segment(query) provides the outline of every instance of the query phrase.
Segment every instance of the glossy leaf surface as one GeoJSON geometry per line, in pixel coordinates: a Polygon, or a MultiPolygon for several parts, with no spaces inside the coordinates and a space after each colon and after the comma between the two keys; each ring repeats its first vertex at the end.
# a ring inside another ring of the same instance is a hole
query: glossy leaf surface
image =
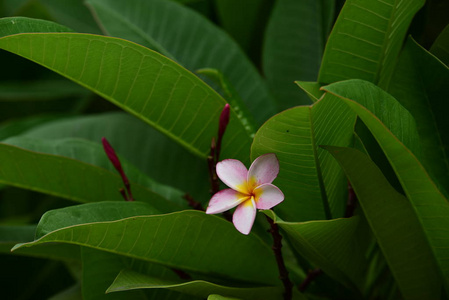
{"type": "Polygon", "coordinates": [[[59,242],[91,247],[96,249],[157,263],[167,266],[195,272],[249,282],[271,284],[277,284],[277,267],[270,248],[254,235],[245,236],[236,231],[232,224],[219,218],[196,211],[185,211],[164,215],[133,217],[116,221],[83,224],[59,229],[41,237],[34,242],[17,245],[14,250],[51,242],[59,242]]]}
{"type": "Polygon", "coordinates": [[[400,0],[368,1],[348,0],[345,4],[338,17],[327,43],[318,80],[322,83],[329,83],[354,78],[366,80],[384,86],[388,84],[394,68],[395,63],[410,23],[414,15],[424,4],[425,0],[412,0],[408,1],[400,0]]]}
{"type": "Polygon", "coordinates": [[[348,177],[366,217],[387,261],[404,299],[440,299],[441,287],[441,278],[429,244],[424,232],[411,204],[406,197],[396,191],[387,181],[380,170],[366,155],[354,149],[326,146],[325,148],[338,160],[348,177]]]}

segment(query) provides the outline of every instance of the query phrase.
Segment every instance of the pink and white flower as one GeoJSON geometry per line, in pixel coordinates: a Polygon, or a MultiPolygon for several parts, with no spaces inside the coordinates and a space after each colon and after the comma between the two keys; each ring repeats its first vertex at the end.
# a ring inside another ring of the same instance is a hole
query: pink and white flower
{"type": "Polygon", "coordinates": [[[269,153],[261,156],[254,160],[248,171],[242,162],[234,159],[227,159],[220,162],[216,165],[216,172],[218,176],[230,189],[226,189],[218,192],[211,198],[209,205],[206,211],[207,214],[217,214],[233,208],[237,206],[233,216],[233,223],[237,230],[246,235],[251,231],[256,215],[257,209],[269,209],[280,203],[284,200],[284,196],[280,189],[271,183],[277,176],[279,172],[279,162],[275,154],[269,153]]]}

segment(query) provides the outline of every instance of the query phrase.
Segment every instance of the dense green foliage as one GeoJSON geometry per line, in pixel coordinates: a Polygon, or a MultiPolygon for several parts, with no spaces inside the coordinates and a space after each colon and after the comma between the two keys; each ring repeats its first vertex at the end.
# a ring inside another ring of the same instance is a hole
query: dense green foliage
{"type": "Polygon", "coordinates": [[[4,69],[0,76],[0,261],[3,269],[1,299],[281,299],[285,297],[266,217],[273,219],[282,236],[284,261],[294,285],[292,299],[449,299],[449,118],[449,26],[449,3],[433,0],[345,0],[176,0],[5,0],[0,3],[0,60],[4,69]],[[230,121],[222,140],[220,159],[235,158],[247,165],[262,154],[276,153],[281,170],[274,184],[284,192],[285,200],[273,209],[258,214],[251,234],[242,236],[223,215],[208,215],[191,207],[190,199],[206,207],[211,196],[208,163],[212,141],[217,138],[220,114],[226,103],[231,104],[230,121]],[[106,137],[115,149],[128,176],[135,202],[125,202],[120,192],[124,184],[101,147],[101,137],[106,137]]]}

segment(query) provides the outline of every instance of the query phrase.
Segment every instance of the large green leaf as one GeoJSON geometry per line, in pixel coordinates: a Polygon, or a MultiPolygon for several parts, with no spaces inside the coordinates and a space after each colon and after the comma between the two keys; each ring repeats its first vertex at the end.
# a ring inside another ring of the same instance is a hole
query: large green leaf
{"type": "Polygon", "coordinates": [[[280,219],[271,211],[266,211],[266,214],[270,216],[280,228],[284,230],[294,248],[305,258],[323,270],[327,275],[349,287],[360,294],[363,289],[367,265],[367,261],[364,255],[364,250],[357,238],[357,232],[360,228],[360,218],[356,217],[317,221],[301,222],[286,222],[280,219]]]}
{"type": "Polygon", "coordinates": [[[289,0],[281,0],[276,3],[266,30],[263,57],[264,73],[272,89],[280,108],[284,109],[301,104],[309,104],[310,100],[306,94],[302,93],[294,83],[295,80],[308,81],[313,81],[317,79],[320,64],[325,44],[333,17],[334,1],[324,0],[309,0],[305,1],[289,0]]]}
{"type": "Polygon", "coordinates": [[[30,128],[37,127],[42,124],[48,122],[53,121],[62,116],[52,115],[40,115],[36,116],[25,118],[8,121],[0,124],[0,141],[1,141],[13,136],[16,136],[30,130],[30,128]]]}
{"type": "Polygon", "coordinates": [[[430,52],[440,59],[440,60],[448,66],[449,66],[449,25],[447,25],[432,45],[431,49],[430,47],[430,52]]]}
{"type": "Polygon", "coordinates": [[[424,4],[425,0],[394,0],[372,1],[348,0],[341,11],[327,43],[319,75],[318,81],[322,83],[329,83],[354,78],[363,79],[384,86],[388,84],[406,33],[413,16],[424,4]]]}
{"type": "MultiPolygon", "coordinates": [[[[77,249],[71,245],[65,244],[51,246],[47,245],[43,245],[43,247],[29,248],[23,248],[12,253],[12,254],[36,257],[43,258],[47,258],[55,260],[60,260],[68,262],[80,261],[80,256],[79,249],[77,249]]],[[[11,254],[11,250],[16,244],[33,241],[36,229],[36,225],[11,226],[3,225],[0,228],[0,254],[11,254]]]]}
{"type": "Polygon", "coordinates": [[[177,277],[174,272],[162,266],[121,256],[115,254],[97,250],[90,248],[82,247],[83,271],[83,283],[82,288],[84,300],[116,299],[119,300],[133,299],[152,300],[176,299],[183,300],[190,300],[189,296],[183,295],[173,291],[165,290],[154,290],[149,292],[140,290],[129,291],[125,293],[106,293],[109,287],[122,269],[129,268],[157,276],[164,279],[176,279],[177,277]]]}
{"type": "MultiPolygon", "coordinates": [[[[174,62],[157,53],[136,44],[120,39],[85,34],[61,33],[43,33],[39,34],[19,34],[0,38],[0,48],[22,56],[40,64],[88,88],[112,102],[142,119],[176,141],[198,156],[205,158],[209,151],[211,138],[215,135],[218,125],[218,119],[225,102],[221,97],[194,75],[174,62]]],[[[231,121],[223,142],[224,156],[246,159],[250,140],[243,126],[231,111],[231,121]]]]}
{"type": "MultiPolygon", "coordinates": [[[[208,175],[207,166],[205,162],[162,134],[135,117],[121,112],[111,112],[102,114],[67,118],[38,126],[24,133],[22,137],[57,140],[69,137],[86,139],[98,143],[102,137],[106,137],[118,154],[135,166],[150,178],[157,178],[158,182],[175,187],[190,194],[197,200],[205,200],[209,195],[208,175]]],[[[107,168],[111,167],[111,163],[107,163],[102,166],[107,168]]],[[[76,158],[82,160],[82,157],[76,158]]]]}
{"type": "Polygon", "coordinates": [[[416,121],[421,144],[423,150],[422,163],[442,191],[448,192],[449,184],[449,134],[447,131],[449,127],[449,120],[447,117],[449,93],[447,86],[449,79],[449,69],[436,58],[416,43],[413,39],[409,38],[402,52],[390,85],[388,91],[412,114],[416,121]]]}
{"type": "Polygon", "coordinates": [[[396,191],[388,182],[378,167],[363,153],[355,149],[326,146],[325,148],[338,160],[348,177],[371,228],[394,276],[404,299],[440,299],[442,282],[437,265],[424,232],[411,204],[406,197],[396,191]]]}
{"type": "Polygon", "coordinates": [[[422,151],[416,123],[411,113],[399,103],[396,99],[386,92],[372,83],[361,80],[355,79],[336,83],[323,87],[322,90],[341,98],[350,99],[359,103],[373,113],[408,149],[412,151],[415,156],[420,157],[422,151]]]}
{"type": "Polygon", "coordinates": [[[272,152],[276,153],[280,162],[280,172],[275,184],[284,192],[286,201],[278,206],[280,217],[290,221],[300,221],[324,219],[343,216],[346,200],[346,181],[343,173],[338,165],[329,154],[317,146],[328,144],[334,145],[347,146],[351,143],[355,121],[355,114],[348,108],[337,101],[332,95],[328,95],[311,107],[297,107],[283,112],[273,117],[260,128],[254,139],[251,155],[253,159],[262,154],[272,152]]]}
{"type": "MultiPolygon", "coordinates": [[[[123,201],[118,191],[123,185],[121,178],[116,172],[112,172],[103,168],[69,158],[52,154],[45,154],[20,148],[9,144],[0,143],[0,160],[2,167],[0,173],[0,182],[19,187],[33,190],[80,202],[91,202],[109,200],[119,200],[123,201]]],[[[151,202],[153,206],[163,212],[175,210],[177,206],[145,187],[135,183],[131,183],[133,194],[135,198],[143,201],[151,202]]],[[[76,154],[82,154],[80,151],[76,154]]],[[[88,154],[85,150],[83,153],[88,154]]]]}
{"type": "Polygon", "coordinates": [[[152,262],[175,268],[248,282],[271,284],[278,284],[277,266],[270,248],[255,235],[245,236],[236,231],[232,224],[220,218],[196,211],[184,211],[165,215],[143,216],[133,217],[116,221],[83,224],[59,229],[43,236],[38,234],[39,239],[34,242],[16,245],[14,250],[48,243],[59,242],[85,246],[152,262]]]}
{"type": "Polygon", "coordinates": [[[158,0],[131,0],[126,2],[110,0],[87,0],[92,7],[106,32],[110,35],[127,39],[155,50],[166,56],[175,60],[188,69],[192,71],[203,68],[212,68],[220,70],[228,78],[247,105],[257,121],[261,123],[276,112],[275,104],[268,91],[267,87],[255,68],[236,44],[229,36],[200,15],[189,9],[172,1],[158,0]]]}
{"type": "MultiPolygon", "coordinates": [[[[80,139],[68,138],[57,140],[45,140],[18,136],[6,140],[2,142],[36,152],[56,155],[69,158],[95,166],[107,170],[111,173],[116,173],[115,169],[105,153],[103,148],[100,144],[80,139]]],[[[142,186],[163,198],[167,199],[175,203],[181,207],[186,201],[182,199],[183,193],[171,187],[162,185],[153,180],[141,172],[135,167],[123,159],[122,163],[123,169],[129,179],[137,184],[142,186]]],[[[145,199],[136,199],[140,201],[145,199]]]]}
{"type": "MultiPolygon", "coordinates": [[[[449,287],[449,260],[446,259],[449,255],[449,239],[447,235],[447,230],[449,227],[449,204],[447,200],[439,190],[415,155],[405,146],[404,140],[408,140],[403,136],[396,137],[379,119],[378,116],[357,102],[366,103],[366,100],[371,98],[374,95],[366,90],[363,94],[360,88],[364,87],[356,81],[352,81],[358,85],[352,85],[352,88],[344,89],[345,95],[339,97],[354,110],[369,129],[377,141],[387,157],[399,180],[408,199],[411,203],[414,210],[422,226],[437,262],[442,275],[445,281],[445,286],[449,287]]],[[[407,128],[412,124],[403,118],[404,115],[398,115],[398,119],[394,120],[398,127],[402,126],[407,128]]],[[[335,93],[334,84],[324,88],[335,93]]],[[[382,103],[387,98],[376,98],[376,101],[382,103]]]]}
{"type": "Polygon", "coordinates": [[[113,292],[140,289],[167,289],[180,292],[199,297],[203,299],[211,294],[218,294],[230,297],[238,297],[244,299],[282,299],[283,287],[233,287],[220,285],[201,280],[187,281],[187,282],[179,280],[164,280],[160,278],[153,277],[127,270],[122,270],[114,281],[112,285],[108,288],[108,292],[113,292]]]}

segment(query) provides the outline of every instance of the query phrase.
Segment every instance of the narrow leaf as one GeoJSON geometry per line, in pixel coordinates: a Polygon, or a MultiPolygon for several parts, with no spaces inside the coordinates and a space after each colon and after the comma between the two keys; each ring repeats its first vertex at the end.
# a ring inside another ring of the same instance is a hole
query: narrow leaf
{"type": "Polygon", "coordinates": [[[66,243],[84,246],[161,264],[170,267],[248,282],[270,284],[278,284],[277,267],[270,248],[254,235],[245,236],[237,232],[231,223],[217,217],[196,211],[184,211],[165,215],[143,216],[133,217],[116,221],[85,224],[67,227],[52,232],[31,243],[16,245],[13,250],[54,242],[66,243]]]}
{"type": "Polygon", "coordinates": [[[341,165],[348,177],[366,217],[387,261],[404,299],[439,299],[441,295],[441,277],[430,247],[424,232],[411,204],[406,197],[396,191],[387,181],[380,170],[367,156],[355,149],[326,146],[324,148],[330,152],[341,165]]]}
{"type": "Polygon", "coordinates": [[[415,14],[424,4],[425,0],[412,0],[408,1],[400,0],[368,1],[348,0],[341,11],[327,43],[318,79],[319,83],[330,83],[352,78],[363,79],[384,86],[388,85],[398,55],[410,23],[415,14]]]}
{"type": "Polygon", "coordinates": [[[209,294],[219,294],[228,297],[236,297],[244,299],[281,299],[283,291],[282,287],[252,287],[246,288],[225,286],[216,284],[201,280],[187,281],[188,282],[164,280],[159,278],[147,276],[139,273],[127,270],[122,270],[109,288],[107,292],[113,292],[140,289],[167,289],[183,293],[202,298],[206,298],[209,294]]]}

